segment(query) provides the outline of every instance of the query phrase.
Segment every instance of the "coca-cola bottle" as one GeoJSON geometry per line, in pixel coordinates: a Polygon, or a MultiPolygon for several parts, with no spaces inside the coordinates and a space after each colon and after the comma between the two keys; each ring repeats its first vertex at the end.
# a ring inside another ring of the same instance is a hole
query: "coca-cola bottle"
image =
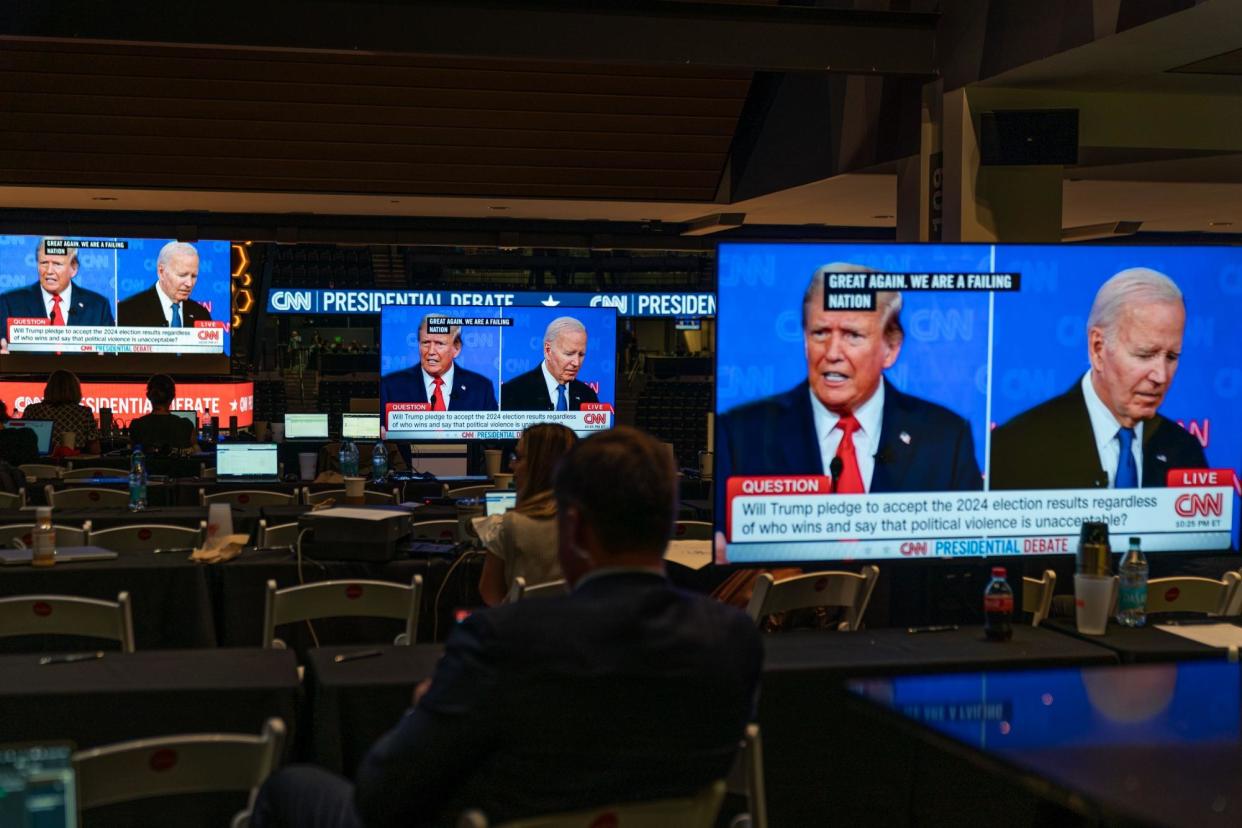
{"type": "Polygon", "coordinates": [[[1005,567],[992,567],[992,577],[985,590],[984,597],[985,633],[988,640],[997,641],[1006,641],[1012,638],[1012,621],[1014,594],[1006,579],[1007,573],[1005,567]]]}

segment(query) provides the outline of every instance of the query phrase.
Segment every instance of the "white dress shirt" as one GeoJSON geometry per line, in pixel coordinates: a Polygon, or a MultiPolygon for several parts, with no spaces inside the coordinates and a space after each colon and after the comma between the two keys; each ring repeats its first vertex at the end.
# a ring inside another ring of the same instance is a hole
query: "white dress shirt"
{"type": "MultiPolygon", "coordinates": [[[[444,383],[441,387],[441,393],[444,401],[445,411],[449,410],[453,386],[453,380],[455,372],[455,365],[453,365],[440,377],[444,383]]],[[[435,387],[435,378],[420,367],[424,381],[426,392],[426,398],[428,402],[433,402],[435,387]]]]}
{"type": "MultiPolygon", "coordinates": [[[[563,384],[550,373],[546,359],[541,364],[541,369],[547,388],[550,400],[555,411],[558,400],[557,385],[563,384]]],[[[567,411],[570,405],[569,392],[569,382],[565,382],[565,395],[567,411]]]]}
{"type": "MultiPolygon", "coordinates": [[[[165,294],[157,281],[156,288],[156,293],[160,301],[166,323],[171,326],[172,322],[172,307],[174,304],[179,305],[182,303],[176,302],[165,294]]],[[[185,315],[184,305],[180,310],[182,327],[186,326],[187,322],[185,315]]]]}
{"type": "MultiPolygon", "coordinates": [[[[1120,456],[1120,440],[1118,434],[1121,425],[1097,394],[1091,381],[1091,373],[1089,370],[1083,377],[1081,385],[1101,466],[1107,474],[1110,488],[1114,487],[1114,480],[1120,456]]],[[[1144,423],[1140,420],[1134,426],[1135,436],[1132,442],[1132,451],[1136,464],[1138,486],[1143,486],[1142,473],[1143,468],[1142,441],[1144,423]]]]}
{"type": "MultiPolygon", "coordinates": [[[[62,315],[66,324],[70,323],[69,322],[71,306],[72,282],[59,294],[62,300],[60,304],[62,315]]],[[[46,316],[50,320],[53,315],[55,304],[53,299],[53,295],[40,285],[46,311],[46,316]]]]}
{"type": "MultiPolygon", "coordinates": [[[[878,450],[883,414],[885,383],[881,381],[875,393],[853,412],[861,427],[852,434],[860,474],[865,490],[869,492],[875,465],[875,455],[878,450]]],[[[844,432],[836,427],[840,416],[832,412],[817,398],[812,390],[808,389],[810,395],[816,433],[819,444],[824,473],[829,474],[830,465],[839,448],[844,432]]]]}

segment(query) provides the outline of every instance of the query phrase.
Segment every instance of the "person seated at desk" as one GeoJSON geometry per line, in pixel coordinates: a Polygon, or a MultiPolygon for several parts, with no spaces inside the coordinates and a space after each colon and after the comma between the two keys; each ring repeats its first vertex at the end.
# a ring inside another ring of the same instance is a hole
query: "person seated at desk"
{"type": "Polygon", "coordinates": [[[676,476],[672,461],[654,438],[624,425],[579,441],[563,460],[555,475],[559,561],[573,591],[564,596],[516,603],[474,613],[455,627],[431,679],[416,687],[414,706],[363,756],[354,783],[318,767],[287,767],[270,776],[257,795],[251,818],[253,828],[365,825],[373,828],[453,825],[462,809],[479,807],[493,823],[620,802],[690,795],[727,774],[754,708],[763,647],[757,628],[741,611],[671,586],[665,575],[662,557],[676,517],[676,476]]]}
{"type": "Polygon", "coordinates": [[[168,375],[161,374],[154,376],[148,381],[146,395],[152,406],[151,413],[131,421],[129,434],[131,447],[141,446],[146,453],[167,454],[176,451],[199,452],[194,424],[170,412],[170,407],[176,396],[175,381],[168,375]]]}
{"type": "Polygon", "coordinates": [[[71,371],[57,370],[50,375],[45,387],[42,402],[28,404],[23,412],[23,420],[49,420],[53,422],[51,444],[53,448],[63,445],[63,436],[67,431],[75,434],[75,447],[85,449],[85,453],[100,454],[99,435],[93,410],[81,404],[82,394],[80,381],[71,371]]]}
{"type": "Polygon", "coordinates": [[[480,530],[480,537],[488,550],[479,584],[480,593],[487,605],[494,606],[502,602],[517,575],[523,577],[529,587],[563,578],[557,561],[556,504],[552,490],[552,477],[557,464],[572,448],[577,438],[573,431],[559,424],[541,423],[524,429],[514,452],[513,471],[517,492],[517,506],[500,517],[492,531],[480,530]]]}
{"type": "Polygon", "coordinates": [[[7,405],[0,399],[0,459],[14,466],[31,463],[37,463],[39,458],[37,438],[33,430],[21,428],[4,428],[9,420],[7,405]]]}

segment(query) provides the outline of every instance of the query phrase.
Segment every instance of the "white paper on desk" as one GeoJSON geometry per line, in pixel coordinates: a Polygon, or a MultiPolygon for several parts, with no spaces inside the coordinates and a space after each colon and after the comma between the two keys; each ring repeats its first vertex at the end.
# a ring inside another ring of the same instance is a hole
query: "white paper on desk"
{"type": "Polygon", "coordinates": [[[663,558],[693,570],[701,569],[712,562],[712,542],[708,540],[671,540],[668,545],[663,558]]]}
{"type": "Polygon", "coordinates": [[[1175,634],[1208,646],[1221,648],[1242,647],[1242,627],[1229,623],[1219,623],[1215,624],[1171,625],[1155,625],[1156,629],[1175,634]]]}

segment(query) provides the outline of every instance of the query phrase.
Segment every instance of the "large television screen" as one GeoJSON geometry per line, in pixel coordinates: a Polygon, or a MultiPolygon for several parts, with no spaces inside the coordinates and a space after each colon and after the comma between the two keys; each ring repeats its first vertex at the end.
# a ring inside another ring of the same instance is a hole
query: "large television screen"
{"type": "Polygon", "coordinates": [[[583,435],[612,427],[615,398],[616,310],[608,308],[413,306],[385,305],[381,311],[380,404],[383,427],[388,438],[425,440],[513,439],[529,424],[556,421],[583,435]]]}
{"type": "MultiPolygon", "coordinates": [[[[0,236],[0,351],[14,359],[43,355],[166,354],[221,356],[230,352],[230,300],[231,244],[226,241],[181,242],[165,239],[79,237],[51,234],[44,236],[0,236]]],[[[24,367],[9,360],[4,366],[16,370],[24,367]]]]}
{"type": "Polygon", "coordinates": [[[1074,553],[1082,521],[1107,521],[1115,549],[1135,535],[1153,553],[1237,548],[1237,467],[1242,450],[1242,421],[1234,401],[1242,390],[1242,339],[1228,333],[1242,308],[1242,250],[1226,247],[721,243],[720,247],[716,407],[717,523],[730,563],[1074,553]]]}

